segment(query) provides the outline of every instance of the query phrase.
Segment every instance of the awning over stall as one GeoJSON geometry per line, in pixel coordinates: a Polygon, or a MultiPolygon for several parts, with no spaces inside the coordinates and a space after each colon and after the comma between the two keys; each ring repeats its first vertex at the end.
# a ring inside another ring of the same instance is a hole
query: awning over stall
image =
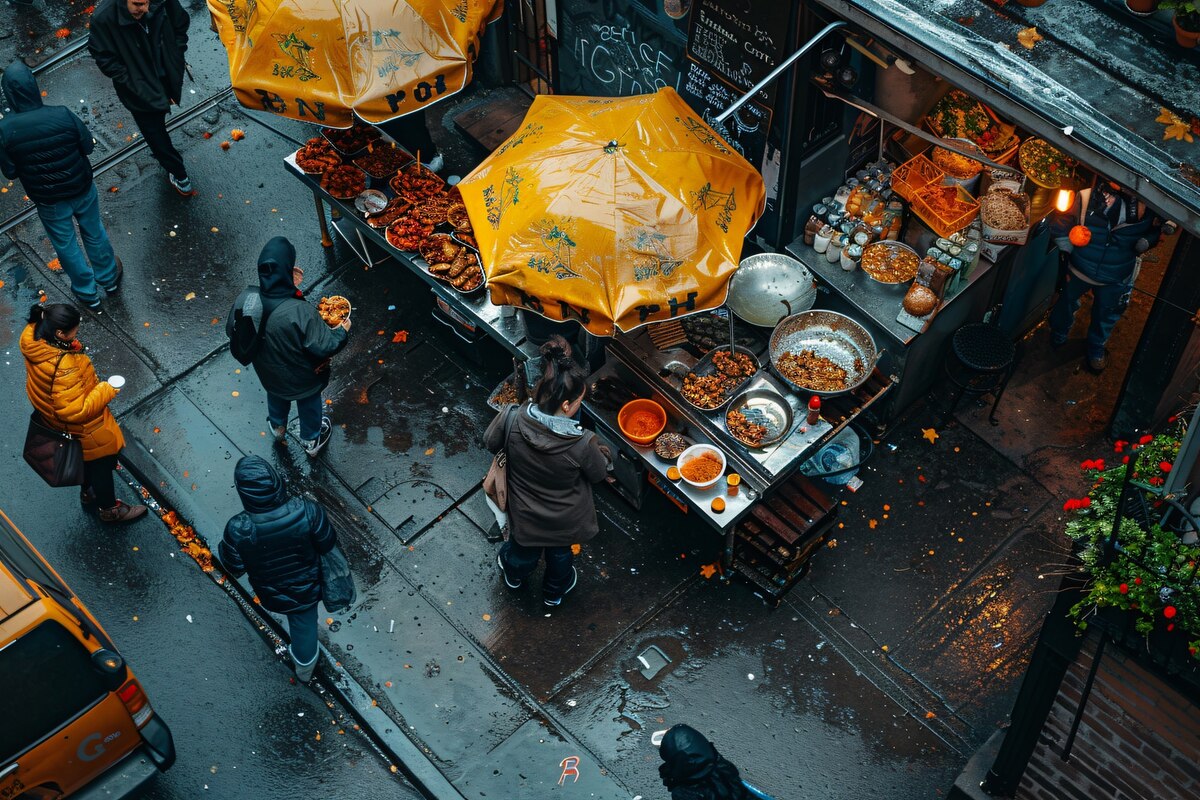
{"type": "Polygon", "coordinates": [[[1146,23],[1127,14],[1119,2],[1109,7],[1104,0],[1053,0],[1037,8],[972,0],[816,0],[821,5],[878,38],[885,45],[980,98],[1002,116],[1035,133],[1098,172],[1133,190],[1161,213],[1200,236],[1200,73],[1200,55],[1163,42],[1146,23]],[[1040,40],[1027,33],[1022,37],[1034,45],[1023,45],[1017,33],[1035,26],[1040,40]]]}

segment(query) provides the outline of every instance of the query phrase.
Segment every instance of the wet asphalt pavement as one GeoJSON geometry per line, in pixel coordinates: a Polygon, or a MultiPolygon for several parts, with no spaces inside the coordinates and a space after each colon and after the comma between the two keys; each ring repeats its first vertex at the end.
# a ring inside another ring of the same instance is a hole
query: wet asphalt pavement
{"type": "MultiPolygon", "coordinates": [[[[465,797],[538,798],[568,793],[607,798],[664,797],[649,733],[683,721],[705,731],[750,780],[780,798],[926,798],[944,794],[971,752],[1003,725],[1049,598],[1037,574],[1062,552],[1053,493],[962,425],[943,430],[935,445],[921,437],[922,411],[892,433],[863,473],[864,489],[846,497],[832,544],[815,558],[811,576],[774,611],[745,585],[701,578],[700,567],[717,559],[720,541],[653,493],[639,513],[605,489],[597,492],[603,531],[579,556],[580,586],[560,609],[545,614],[535,575],[530,589],[510,594],[498,580],[479,483],[489,460],[477,443],[492,414],[485,400],[510,366],[490,342],[468,349],[430,318],[431,294],[402,266],[390,261],[368,271],[343,244],[320,248],[311,193],[283,170],[282,157],[315,129],[243,110],[227,96],[223,58],[200,0],[191,0],[196,87],[182,109],[200,109],[173,134],[200,194],[181,201],[145,151],[130,151],[124,111],[86,57],[67,59],[43,74],[48,100],[78,107],[117,163],[97,176],[105,222],[126,267],[125,287],[100,316],[86,314],[81,335],[101,375],[123,374],[129,382],[113,405],[130,442],[124,457],[151,478],[150,487],[214,542],[237,505],[231,468],[241,454],[261,454],[330,510],[355,571],[360,602],[349,614],[322,616],[322,644],[363,692],[357,695],[383,744],[408,743],[465,797]],[[356,304],[350,346],[337,357],[327,397],[335,435],[321,460],[306,459],[293,436],[287,449],[269,443],[261,387],[224,349],[223,321],[230,301],[254,275],[254,255],[277,233],[294,241],[311,295],[344,294],[356,304]],[[651,678],[641,676],[636,657],[653,644],[672,662],[651,678]],[[562,758],[580,758],[580,780],[559,785],[562,758]],[[218,146],[236,126],[248,135],[225,152],[218,146]]],[[[211,797],[414,796],[338,707],[289,682],[290,671],[233,601],[189,560],[155,519],[115,532],[80,514],[72,490],[49,490],[27,472],[14,431],[0,459],[1,504],[84,598],[126,654],[175,736],[181,759],[150,796],[211,797]]],[[[66,281],[46,268],[53,255],[36,218],[15,226],[0,242],[1,406],[12,420],[28,414],[17,340],[24,314],[43,288],[52,300],[65,300],[66,281]]],[[[37,0],[43,20],[20,18],[36,36],[0,38],[0,52],[40,58],[66,43],[46,27],[66,27],[37,0]]],[[[0,220],[22,209],[19,187],[0,194],[0,220]]],[[[14,10],[2,5],[0,31],[14,10]]],[[[449,114],[435,137],[450,135],[449,114]]]]}

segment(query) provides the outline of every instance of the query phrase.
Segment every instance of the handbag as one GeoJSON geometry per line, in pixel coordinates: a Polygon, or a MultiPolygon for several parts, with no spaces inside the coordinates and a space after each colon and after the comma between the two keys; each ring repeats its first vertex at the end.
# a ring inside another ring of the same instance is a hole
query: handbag
{"type": "Polygon", "coordinates": [[[356,601],[356,589],[348,561],[340,546],[335,545],[330,551],[320,556],[319,565],[322,603],[329,612],[337,612],[348,610],[356,601]]]}
{"type": "MultiPolygon", "coordinates": [[[[31,415],[23,451],[24,459],[45,482],[52,487],[79,486],[84,484],[84,464],[82,442],[68,432],[47,426],[39,412],[34,411],[31,415]]],[[[53,388],[59,366],[66,353],[62,353],[56,363],[49,390],[52,407],[53,388]]]]}
{"type": "Polygon", "coordinates": [[[501,511],[507,511],[507,461],[506,450],[511,431],[514,415],[514,411],[510,407],[504,426],[504,437],[501,448],[495,455],[483,480],[483,491],[501,511]]]}

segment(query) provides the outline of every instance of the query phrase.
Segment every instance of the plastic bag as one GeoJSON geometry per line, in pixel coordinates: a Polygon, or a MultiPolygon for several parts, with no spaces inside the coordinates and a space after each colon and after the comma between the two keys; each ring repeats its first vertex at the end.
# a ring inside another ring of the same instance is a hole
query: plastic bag
{"type": "Polygon", "coordinates": [[[336,546],[320,557],[321,600],[327,611],[336,612],[347,610],[356,602],[356,589],[348,561],[340,546],[336,546]]]}

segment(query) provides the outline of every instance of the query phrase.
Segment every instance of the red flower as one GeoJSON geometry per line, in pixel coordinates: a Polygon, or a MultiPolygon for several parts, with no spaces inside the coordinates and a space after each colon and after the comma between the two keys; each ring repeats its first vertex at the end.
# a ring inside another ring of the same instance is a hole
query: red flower
{"type": "Polygon", "coordinates": [[[1172,468],[1172,464],[1166,461],[1162,461],[1159,465],[1159,469],[1164,472],[1170,472],[1172,468]]]}
{"type": "Polygon", "coordinates": [[[1173,415],[1168,418],[1167,422],[1169,423],[1173,423],[1177,421],[1178,417],[1177,415],[1173,415]]]}
{"type": "Polygon", "coordinates": [[[1086,508],[1090,507],[1091,503],[1090,497],[1085,497],[1081,499],[1081,507],[1086,508]]]}
{"type": "Polygon", "coordinates": [[[1129,586],[1126,582],[1119,585],[1119,590],[1122,595],[1128,594],[1129,590],[1129,586]]]}
{"type": "Polygon", "coordinates": [[[1114,452],[1119,453],[1123,452],[1124,442],[1119,441],[1114,444],[1114,452]]]}
{"type": "Polygon", "coordinates": [[[1136,577],[1134,580],[1135,585],[1140,585],[1142,584],[1142,580],[1140,577],[1136,577]]]}
{"type": "Polygon", "coordinates": [[[1166,606],[1163,610],[1164,617],[1168,619],[1174,618],[1177,613],[1177,609],[1173,606],[1166,606]]]}
{"type": "Polygon", "coordinates": [[[1129,456],[1127,455],[1125,456],[1124,456],[1122,460],[1122,464],[1128,464],[1129,462],[1129,456]]]}
{"type": "Polygon", "coordinates": [[[1175,627],[1174,623],[1169,623],[1166,628],[1168,632],[1173,631],[1174,627],[1175,627]]]}
{"type": "Polygon", "coordinates": [[[1085,460],[1080,463],[1080,468],[1085,471],[1093,468],[1094,461],[1090,460],[1085,460]]]}
{"type": "Polygon", "coordinates": [[[1189,653],[1194,656],[1195,656],[1198,652],[1196,647],[1192,646],[1193,647],[1189,647],[1189,653]]]}
{"type": "Polygon", "coordinates": [[[1145,445],[1153,441],[1153,436],[1148,434],[1142,436],[1139,440],[1139,444],[1145,445]]]}
{"type": "Polygon", "coordinates": [[[1094,469],[1103,471],[1105,468],[1105,463],[1103,459],[1096,459],[1093,461],[1094,469]]]}

